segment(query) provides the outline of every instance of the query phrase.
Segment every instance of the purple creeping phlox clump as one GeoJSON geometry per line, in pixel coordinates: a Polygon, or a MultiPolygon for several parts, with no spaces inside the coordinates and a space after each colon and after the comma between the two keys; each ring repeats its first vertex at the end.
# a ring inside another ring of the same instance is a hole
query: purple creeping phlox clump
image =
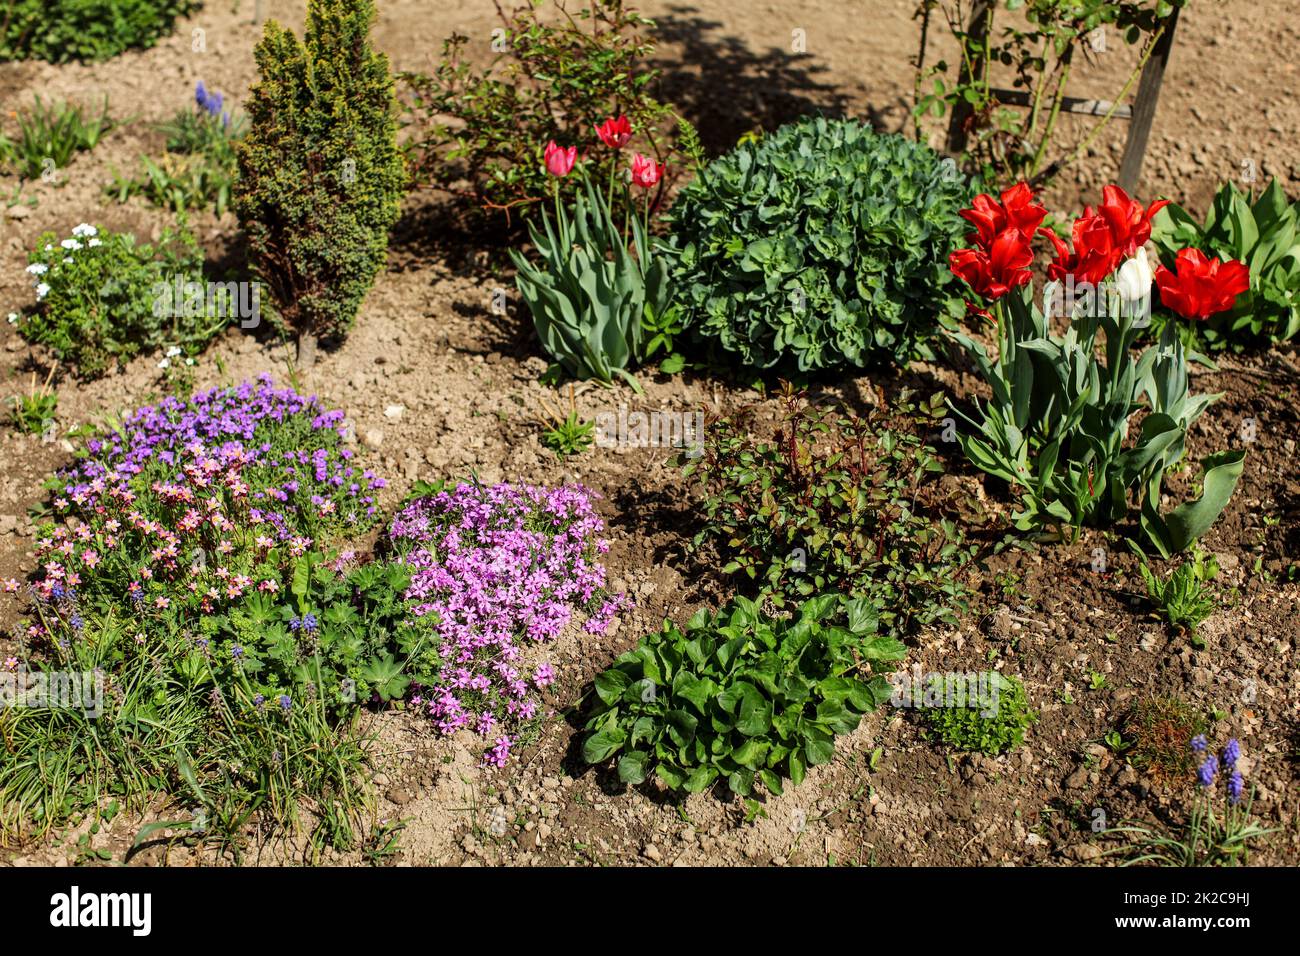
{"type": "Polygon", "coordinates": [[[605,570],[598,559],[609,547],[599,536],[605,526],[592,507],[590,492],[578,485],[549,488],[504,483],[488,487],[462,483],[412,501],[395,517],[389,534],[413,576],[407,595],[416,616],[436,615],[442,669],[435,683],[418,688],[411,702],[426,711],[442,734],[469,729],[495,742],[483,759],[490,765],[504,767],[517,740],[514,728],[538,714],[537,692],[556,679],[551,663],[528,665],[523,660],[526,647],[554,640],[579,612],[587,614],[586,632],[602,634],[625,599],[607,594],[605,570]]]}
{"type": "MultiPolygon", "coordinates": [[[[320,542],[366,530],[376,519],[373,492],[385,482],[352,464],[353,451],[343,446],[343,412],[322,410],[315,398],[273,387],[269,375],[255,382],[203,392],[187,400],[169,398],[131,413],[117,429],[89,439],[73,465],[49,480],[53,514],[59,523],[42,528],[36,551],[42,574],[32,586],[39,621],[28,626],[28,637],[42,638],[57,630],[64,638],[80,615],[80,603],[91,598],[125,602],[139,617],[170,615],[192,621],[195,614],[209,615],[255,593],[274,595],[281,590],[288,565],[320,542]]],[[[6,591],[17,590],[17,582],[4,582],[6,591]]]]}

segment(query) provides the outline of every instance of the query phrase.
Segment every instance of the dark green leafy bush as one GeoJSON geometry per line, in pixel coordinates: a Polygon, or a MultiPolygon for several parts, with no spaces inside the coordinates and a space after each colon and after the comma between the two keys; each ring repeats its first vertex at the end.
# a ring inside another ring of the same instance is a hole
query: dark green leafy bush
{"type": "Polygon", "coordinates": [[[202,5],[196,0],[0,0],[0,61],[38,59],[59,63],[75,60],[95,61],[108,59],[128,49],[153,47],[158,38],[171,32],[175,20],[188,14],[202,5]]]}
{"type": "Polygon", "coordinates": [[[787,386],[775,437],[762,441],[745,426],[744,416],[723,419],[707,427],[701,455],[681,458],[684,474],[696,477],[703,487],[703,525],[693,541],[696,547],[711,541],[721,553],[726,573],[741,572],[759,585],[759,592],[779,608],[821,592],[840,592],[868,598],[888,625],[905,631],[935,620],[953,621],[964,600],[959,570],[971,558],[953,522],[940,516],[933,480],[943,467],[921,436],[925,425],[945,416],[940,396],[917,408],[905,392],[891,408],[882,403],[863,415],[835,405],[816,406],[787,386]]]}
{"type": "Polygon", "coordinates": [[[880,674],[906,655],[900,642],[877,632],[878,617],[869,603],[824,594],[805,602],[792,620],[774,619],[743,597],[717,615],[702,610],[681,630],[666,620],[661,632],[646,638],[595,679],[596,698],[582,751],[588,763],[601,763],[619,754],[618,773],[622,781],[637,785],[653,774],[671,789],[698,793],[724,777],[733,792],[750,794],[756,777],[773,793],[781,794],[783,777],[800,784],[809,766],[827,763],[834,757],[834,736],[854,731],[863,715],[890,699],[890,683],[880,674]]]}
{"type": "Polygon", "coordinates": [[[1250,290],[1239,296],[1233,309],[1192,326],[1198,339],[1213,349],[1231,348],[1235,350],[1293,338],[1300,333],[1300,202],[1290,203],[1276,179],[1253,203],[1230,182],[1217,193],[1203,227],[1178,205],[1168,205],[1155,217],[1152,237],[1164,266],[1173,268],[1178,250],[1192,247],[1223,261],[1240,260],[1250,269],[1250,290]]]}
{"type": "Polygon", "coordinates": [[[18,324],[19,333],[30,342],[46,346],[81,378],[96,378],[140,354],[169,346],[194,355],[230,322],[229,309],[211,308],[205,298],[203,309],[161,308],[160,292],[188,282],[203,282],[203,255],[188,232],[166,233],[157,246],[137,242],[132,234],[107,233],[85,224],[76,227],[69,238],[61,240],[53,233],[44,233],[29,256],[29,268],[38,303],[18,324]]]}
{"type": "Polygon", "coordinates": [[[397,218],[407,176],[396,143],[396,104],[387,56],[374,51],[367,37],[376,12],[372,0],[309,0],[303,41],[270,20],[255,51],[260,77],[248,101],[251,129],[237,146],[239,169],[233,205],[246,231],[252,260],[286,323],[299,334],[299,364],[310,368],[319,336],[344,336],[355,320],[360,304],[385,260],[389,229],[397,218]]]}
{"type": "Polygon", "coordinates": [[[1037,718],[1029,706],[1023,685],[1018,679],[991,672],[989,676],[996,686],[996,701],[991,715],[980,705],[928,707],[921,711],[930,727],[944,744],[958,751],[996,755],[1018,747],[1023,743],[1025,732],[1037,718]]]}
{"type": "MultiPolygon", "coordinates": [[[[465,61],[465,53],[475,53],[468,37],[456,34],[444,42],[442,59],[432,75],[408,73],[400,77],[410,89],[411,164],[416,178],[465,197],[487,212],[526,215],[554,190],[542,161],[547,142],[581,146],[591,141],[594,128],[608,118],[626,114],[635,134],[628,146],[671,164],[673,121],[671,110],[651,95],[658,74],[642,65],[654,48],[643,32],[653,23],[625,7],[623,0],[596,0],[571,14],[539,16],[542,0],[532,0],[502,18],[502,33],[491,38],[495,58],[482,70],[465,61]]],[[[603,183],[623,161],[622,152],[596,147],[583,157],[592,180],[603,183]]],[[[612,199],[616,214],[626,210],[630,198],[622,192],[612,199]]]]}
{"type": "Polygon", "coordinates": [[[895,135],[879,135],[860,122],[807,117],[755,142],[746,142],[706,167],[682,192],[670,214],[680,255],[676,278],[688,328],[755,369],[790,363],[803,371],[888,361],[903,364],[915,355],[930,355],[926,343],[942,321],[960,315],[965,307],[947,265],[948,254],[968,228],[957,213],[968,197],[968,187],[954,166],[924,146],[895,135]]]}

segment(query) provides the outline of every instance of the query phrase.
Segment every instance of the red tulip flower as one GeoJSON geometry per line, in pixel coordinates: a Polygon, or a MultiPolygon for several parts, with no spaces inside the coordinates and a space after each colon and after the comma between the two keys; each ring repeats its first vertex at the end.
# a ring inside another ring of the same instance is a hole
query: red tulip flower
{"type": "Polygon", "coordinates": [[[1169,200],[1159,200],[1145,208],[1133,200],[1118,186],[1108,185],[1103,188],[1103,202],[1097,210],[1087,206],[1082,216],[1075,220],[1071,232],[1073,252],[1050,231],[1040,230],[1053,244],[1057,258],[1048,267],[1049,279],[1060,280],[1069,274],[1076,282],[1099,286],[1127,259],[1132,257],[1150,239],[1152,218],[1169,200]]]}
{"type": "Polygon", "coordinates": [[[1055,259],[1047,268],[1049,279],[1060,280],[1071,275],[1076,283],[1087,283],[1098,287],[1114,271],[1124,257],[1114,244],[1114,235],[1105,218],[1094,213],[1089,206],[1072,226],[1073,251],[1050,230],[1041,228],[1040,233],[1048,238],[1055,250],[1055,259]]]}
{"type": "Polygon", "coordinates": [[[1248,290],[1250,285],[1250,275],[1247,266],[1239,260],[1222,261],[1208,258],[1198,249],[1188,248],[1178,251],[1174,271],[1159,265],[1155,273],[1155,281],[1160,291],[1161,301],[1182,317],[1194,320],[1203,320],[1232,308],[1238,295],[1248,290]]]}
{"type": "Polygon", "coordinates": [[[631,178],[633,183],[644,188],[652,188],[660,181],[665,168],[662,164],[658,164],[651,158],[639,154],[635,154],[632,161],[631,178]]]}
{"type": "Polygon", "coordinates": [[[1158,200],[1145,209],[1138,203],[1134,201],[1118,186],[1108,185],[1103,188],[1103,201],[1097,212],[1107,223],[1111,232],[1112,243],[1121,259],[1133,256],[1150,238],[1152,225],[1151,220],[1158,211],[1168,204],[1170,200],[1158,200]]]}
{"type": "Polygon", "coordinates": [[[558,146],[554,141],[549,141],[544,153],[545,166],[549,173],[557,177],[565,177],[572,169],[576,160],[577,150],[575,145],[566,149],[558,146]]]}
{"type": "Polygon", "coordinates": [[[612,149],[620,149],[632,138],[632,130],[630,122],[624,114],[616,118],[611,117],[606,119],[603,123],[595,128],[598,136],[605,145],[612,149]]]}
{"type": "Polygon", "coordinates": [[[980,245],[987,252],[1000,234],[1008,228],[1016,228],[1028,243],[1046,216],[1046,208],[1035,203],[1033,193],[1029,185],[1023,182],[1001,193],[1001,203],[985,193],[974,197],[971,209],[961,211],[960,215],[975,226],[977,231],[968,235],[968,241],[980,245]]]}
{"type": "Polygon", "coordinates": [[[1029,240],[1016,227],[1012,226],[1002,231],[991,243],[987,250],[983,247],[963,249],[951,253],[949,259],[952,272],[967,283],[977,294],[989,301],[997,300],[1014,288],[1029,283],[1032,274],[1029,267],[1034,259],[1029,240]]]}

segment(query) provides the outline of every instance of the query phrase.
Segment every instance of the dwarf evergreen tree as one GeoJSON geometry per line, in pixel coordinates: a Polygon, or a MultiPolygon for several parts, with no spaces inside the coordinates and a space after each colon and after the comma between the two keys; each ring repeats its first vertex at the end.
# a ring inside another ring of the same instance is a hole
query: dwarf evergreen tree
{"type": "Polygon", "coordinates": [[[385,260],[389,229],[396,220],[407,176],[396,142],[397,104],[387,56],[372,49],[367,35],[376,15],[373,0],[309,0],[303,41],[270,20],[254,53],[261,78],[251,90],[249,132],[239,146],[239,173],[233,204],[247,235],[252,261],[284,320],[298,335],[299,366],[311,368],[318,338],[341,337],[351,328],[363,298],[385,260]]]}

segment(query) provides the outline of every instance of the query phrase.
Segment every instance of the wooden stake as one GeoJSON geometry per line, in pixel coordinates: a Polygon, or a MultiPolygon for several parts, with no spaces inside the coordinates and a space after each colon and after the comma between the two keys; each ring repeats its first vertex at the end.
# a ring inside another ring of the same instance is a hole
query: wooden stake
{"type": "MultiPolygon", "coordinates": [[[[965,152],[968,139],[966,126],[973,112],[972,106],[963,99],[953,104],[947,137],[947,151],[955,157],[965,152]]],[[[993,0],[975,0],[973,6],[965,44],[968,49],[983,48],[991,24],[993,0]]],[[[985,68],[983,57],[972,52],[968,67],[967,57],[963,57],[957,86],[964,87],[973,79],[982,75],[985,68]]]]}
{"type": "Polygon", "coordinates": [[[1132,118],[1118,177],[1119,186],[1131,195],[1136,193],[1140,181],[1141,171],[1165,71],[1171,51],[1180,8],[1175,6],[1142,74],[1132,113],[1132,118]]]}

